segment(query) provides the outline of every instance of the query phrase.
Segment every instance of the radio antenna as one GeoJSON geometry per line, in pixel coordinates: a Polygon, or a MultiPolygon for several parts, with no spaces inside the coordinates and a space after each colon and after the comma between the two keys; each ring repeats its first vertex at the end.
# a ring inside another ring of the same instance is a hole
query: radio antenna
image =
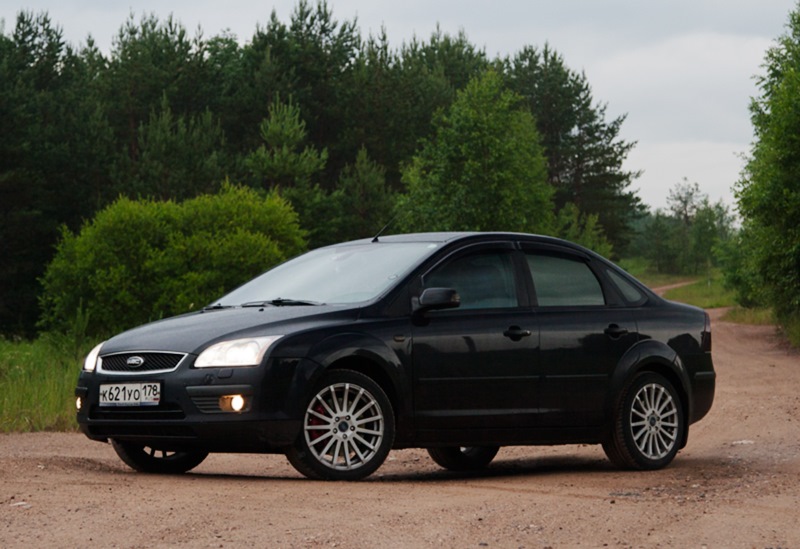
{"type": "Polygon", "coordinates": [[[371,242],[373,243],[377,243],[379,242],[379,238],[386,230],[395,220],[399,214],[395,214],[389,221],[386,225],[383,226],[380,230],[374,237],[371,242]]]}

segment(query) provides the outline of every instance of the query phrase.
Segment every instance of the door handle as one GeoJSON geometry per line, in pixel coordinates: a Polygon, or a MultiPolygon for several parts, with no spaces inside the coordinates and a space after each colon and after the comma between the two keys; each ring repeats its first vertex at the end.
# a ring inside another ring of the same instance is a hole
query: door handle
{"type": "Polygon", "coordinates": [[[627,329],[616,324],[610,324],[603,332],[612,339],[616,339],[628,334],[629,332],[627,329]]]}
{"type": "Polygon", "coordinates": [[[509,338],[513,341],[520,341],[523,337],[527,337],[531,335],[531,331],[522,329],[518,326],[512,326],[503,332],[504,336],[509,338]]]}

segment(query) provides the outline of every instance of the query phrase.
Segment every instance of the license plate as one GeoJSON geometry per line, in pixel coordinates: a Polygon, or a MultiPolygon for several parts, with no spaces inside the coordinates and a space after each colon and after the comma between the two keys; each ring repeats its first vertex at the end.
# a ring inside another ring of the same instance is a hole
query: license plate
{"type": "Polygon", "coordinates": [[[156,406],[160,403],[161,386],[159,382],[141,382],[137,383],[104,384],[100,386],[99,395],[99,406],[156,406]]]}

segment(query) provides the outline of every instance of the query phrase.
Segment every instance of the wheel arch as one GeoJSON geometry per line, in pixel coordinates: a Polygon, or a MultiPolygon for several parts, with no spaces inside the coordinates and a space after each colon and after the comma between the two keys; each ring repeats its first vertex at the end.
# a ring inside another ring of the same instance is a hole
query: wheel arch
{"type": "Polygon", "coordinates": [[[329,365],[325,371],[346,369],[355,371],[369,377],[381,387],[389,399],[396,417],[399,403],[399,398],[395,384],[384,368],[373,358],[361,355],[351,355],[341,357],[329,365]]]}
{"type": "Polygon", "coordinates": [[[310,357],[318,366],[308,379],[308,390],[314,387],[325,372],[333,370],[352,370],[367,376],[377,383],[385,393],[392,407],[395,421],[395,441],[402,441],[412,431],[411,418],[410,399],[401,396],[411,394],[409,376],[405,375],[405,367],[400,357],[380,339],[366,334],[353,333],[334,336],[324,340],[314,347],[310,357]]]}
{"type": "Polygon", "coordinates": [[[678,393],[680,398],[684,421],[683,438],[680,442],[680,449],[687,444],[691,412],[691,394],[690,379],[685,367],[678,354],[669,346],[654,340],[646,340],[634,346],[624,355],[612,377],[608,400],[606,404],[606,415],[609,425],[613,425],[613,416],[625,389],[634,377],[644,372],[651,372],[661,375],[671,383],[678,393]]]}

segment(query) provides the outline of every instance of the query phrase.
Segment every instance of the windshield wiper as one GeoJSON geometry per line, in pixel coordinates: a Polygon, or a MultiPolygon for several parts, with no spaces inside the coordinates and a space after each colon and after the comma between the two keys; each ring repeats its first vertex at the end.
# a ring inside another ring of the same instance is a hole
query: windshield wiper
{"type": "Polygon", "coordinates": [[[280,298],[276,298],[271,300],[248,302],[241,305],[243,307],[261,307],[269,305],[280,307],[283,306],[315,306],[322,305],[321,303],[312,301],[280,298]]]}

